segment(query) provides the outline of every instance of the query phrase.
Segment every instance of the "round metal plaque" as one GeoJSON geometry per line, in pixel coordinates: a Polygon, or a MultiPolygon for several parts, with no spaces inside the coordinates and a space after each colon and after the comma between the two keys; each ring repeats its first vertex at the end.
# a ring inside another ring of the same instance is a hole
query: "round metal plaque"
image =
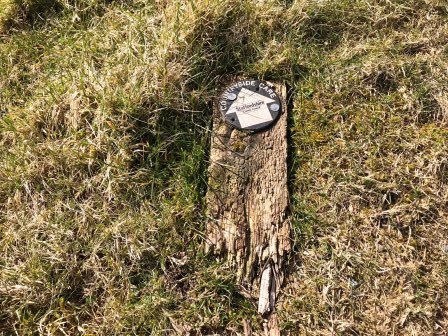
{"type": "Polygon", "coordinates": [[[227,87],[219,100],[219,108],[225,121],[237,129],[251,131],[257,131],[265,129],[273,124],[281,112],[281,104],[280,99],[272,87],[263,81],[255,80],[240,80],[227,87]]]}

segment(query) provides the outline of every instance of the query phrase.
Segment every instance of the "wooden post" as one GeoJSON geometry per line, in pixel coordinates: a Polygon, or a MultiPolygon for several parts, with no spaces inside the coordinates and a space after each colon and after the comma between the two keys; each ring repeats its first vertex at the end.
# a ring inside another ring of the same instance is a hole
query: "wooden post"
{"type": "Polygon", "coordinates": [[[278,83],[268,83],[280,97],[282,112],[273,126],[264,131],[253,133],[237,130],[224,122],[216,101],[214,107],[209,173],[209,188],[206,196],[207,212],[208,217],[206,251],[224,256],[237,272],[238,280],[249,289],[259,300],[258,310],[265,318],[273,312],[277,294],[283,281],[285,259],[291,248],[290,239],[290,227],[287,216],[289,198],[287,184],[287,119],[286,86],[278,83]]]}

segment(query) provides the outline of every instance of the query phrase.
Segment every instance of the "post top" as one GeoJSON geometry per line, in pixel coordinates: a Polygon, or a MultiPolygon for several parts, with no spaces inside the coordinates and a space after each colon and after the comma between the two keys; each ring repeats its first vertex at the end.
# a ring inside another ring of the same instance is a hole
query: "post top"
{"type": "Polygon", "coordinates": [[[227,86],[223,93],[219,99],[218,106],[224,120],[233,127],[242,130],[250,131],[254,132],[266,129],[272,125],[281,113],[281,101],[274,88],[265,81],[257,80],[238,80],[227,86]]]}

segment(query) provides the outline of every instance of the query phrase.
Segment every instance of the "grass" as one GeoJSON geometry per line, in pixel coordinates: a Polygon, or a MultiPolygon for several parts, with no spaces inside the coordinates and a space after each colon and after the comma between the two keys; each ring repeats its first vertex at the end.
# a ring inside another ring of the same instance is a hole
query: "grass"
{"type": "Polygon", "coordinates": [[[443,335],[448,325],[447,261],[448,175],[448,73],[448,3],[436,0],[384,1],[231,1],[202,0],[198,1],[16,1],[0,0],[0,333],[7,335],[62,334],[103,335],[136,334],[242,334],[244,320],[251,323],[256,334],[262,331],[262,320],[256,315],[256,302],[244,295],[228,266],[202,253],[204,230],[203,199],[206,189],[210,127],[210,104],[220,79],[228,74],[285,81],[292,87],[294,108],[290,117],[290,183],[294,249],[289,274],[277,308],[284,333],[310,335],[443,335]]]}

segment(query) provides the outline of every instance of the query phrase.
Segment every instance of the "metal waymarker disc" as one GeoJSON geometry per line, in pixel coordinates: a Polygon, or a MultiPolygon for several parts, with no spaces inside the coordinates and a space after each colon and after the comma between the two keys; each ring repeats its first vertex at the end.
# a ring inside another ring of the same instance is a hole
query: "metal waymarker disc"
{"type": "Polygon", "coordinates": [[[280,99],[272,87],[263,81],[255,80],[240,80],[228,86],[222,95],[219,100],[219,109],[225,121],[234,127],[241,130],[253,131],[253,132],[265,129],[273,124],[281,112],[281,104],[280,99]]]}

